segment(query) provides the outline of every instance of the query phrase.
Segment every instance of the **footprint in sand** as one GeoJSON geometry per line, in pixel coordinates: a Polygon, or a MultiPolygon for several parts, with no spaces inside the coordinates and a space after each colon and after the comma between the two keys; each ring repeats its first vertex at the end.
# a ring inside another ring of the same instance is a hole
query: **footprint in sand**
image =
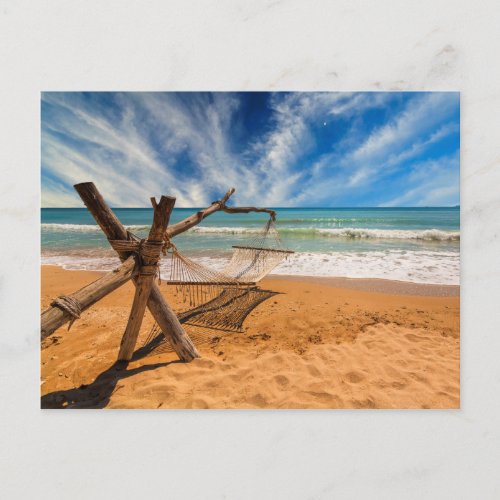
{"type": "Polygon", "coordinates": [[[321,376],[321,373],[317,367],[311,364],[310,364],[306,366],[307,369],[312,376],[319,377],[321,376]]]}
{"type": "Polygon", "coordinates": [[[253,395],[248,398],[248,403],[254,406],[259,407],[264,407],[267,405],[267,401],[265,397],[261,394],[258,393],[253,395]]]}
{"type": "Polygon", "coordinates": [[[396,389],[401,390],[407,387],[407,383],[404,381],[396,381],[392,382],[391,386],[396,389]]]}
{"type": "Polygon", "coordinates": [[[373,398],[369,397],[365,399],[353,399],[352,402],[354,407],[357,408],[368,408],[372,409],[377,407],[377,405],[374,400],[373,398]]]}
{"type": "Polygon", "coordinates": [[[406,334],[405,337],[408,340],[414,342],[420,342],[425,339],[414,334],[408,333],[410,334],[406,334]]]}
{"type": "Polygon", "coordinates": [[[274,378],[275,382],[281,387],[284,387],[288,385],[289,384],[289,380],[286,376],[280,375],[276,375],[274,378]]]}
{"type": "Polygon", "coordinates": [[[215,362],[209,359],[203,358],[197,358],[199,359],[195,359],[193,363],[194,364],[198,367],[205,368],[214,368],[215,366],[215,362]]]}
{"type": "Polygon", "coordinates": [[[206,409],[209,407],[208,403],[204,399],[198,398],[197,398],[192,401],[191,408],[196,409],[206,409]]]}
{"type": "Polygon", "coordinates": [[[353,383],[358,383],[364,380],[365,377],[361,374],[359,372],[351,371],[353,372],[348,372],[345,376],[345,378],[348,382],[353,383]]]}
{"type": "Polygon", "coordinates": [[[383,368],[388,376],[393,378],[400,379],[401,377],[401,373],[397,370],[392,367],[393,366],[388,365],[383,368]]]}

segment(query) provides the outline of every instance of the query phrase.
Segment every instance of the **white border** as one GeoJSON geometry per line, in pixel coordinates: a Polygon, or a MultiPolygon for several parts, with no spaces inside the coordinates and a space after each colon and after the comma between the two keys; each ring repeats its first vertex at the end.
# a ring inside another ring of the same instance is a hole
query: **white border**
{"type": "Polygon", "coordinates": [[[500,275],[498,226],[500,173],[498,152],[500,67],[498,60],[500,13],[498,2],[418,1],[214,1],[10,1],[0,3],[1,106],[0,111],[0,220],[2,231],[0,250],[0,439],[0,486],[3,498],[126,498],[138,497],[195,498],[499,498],[500,432],[500,337],[498,299],[500,275]],[[46,412],[38,410],[39,333],[39,111],[41,90],[458,90],[462,91],[462,411],[109,411],[46,412]]]}

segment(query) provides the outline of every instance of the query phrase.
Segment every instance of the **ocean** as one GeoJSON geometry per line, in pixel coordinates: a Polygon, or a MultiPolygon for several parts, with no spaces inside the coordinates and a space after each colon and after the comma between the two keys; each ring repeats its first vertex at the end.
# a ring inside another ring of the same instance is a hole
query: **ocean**
{"type": "MultiPolygon", "coordinates": [[[[277,208],[277,225],[284,247],[297,252],[273,270],[273,274],[362,278],[379,278],[414,282],[458,285],[460,266],[460,209],[455,208],[277,208]]],[[[41,240],[42,264],[59,265],[67,269],[110,270],[117,266],[118,261],[101,231],[85,208],[42,208],[41,213],[41,240]]],[[[175,243],[179,251],[207,266],[220,270],[231,257],[231,245],[245,245],[267,222],[266,214],[229,214],[217,212],[189,231],[175,238],[175,243]]],[[[152,219],[152,208],[119,208],[113,210],[125,226],[140,237],[146,237],[152,219]]],[[[196,208],[174,209],[170,223],[175,223],[195,212],[196,208]]],[[[162,259],[162,278],[168,278],[168,260],[162,259]]]]}

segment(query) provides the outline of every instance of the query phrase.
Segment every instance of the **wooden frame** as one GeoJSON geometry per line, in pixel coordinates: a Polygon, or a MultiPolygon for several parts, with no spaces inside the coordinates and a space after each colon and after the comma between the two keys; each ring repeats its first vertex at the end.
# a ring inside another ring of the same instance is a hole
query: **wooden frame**
{"type": "Polygon", "coordinates": [[[153,222],[146,243],[157,247],[158,252],[143,254],[139,240],[128,232],[108,205],[92,182],[85,182],[73,186],[113,247],[113,242],[126,242],[128,245],[116,245],[118,255],[122,262],[120,267],[70,295],[61,297],[66,300],[56,300],[41,315],[41,340],[45,339],[61,326],[76,319],[80,313],[131,279],[136,288],[129,318],[121,341],[118,359],[128,361],[132,357],[146,307],[150,310],[155,320],[181,360],[187,362],[201,356],[162,294],[154,280],[160,257],[160,248],[163,243],[195,226],[208,216],[217,211],[232,213],[264,212],[275,218],[275,211],[266,208],[248,207],[227,207],[226,203],[236,189],[230,188],[222,198],[178,223],[169,226],[170,215],[175,203],[175,198],[162,196],[158,204],[154,198],[150,198],[154,211],[153,222]],[[65,302],[73,303],[78,307],[76,312],[64,306],[65,302]]]}

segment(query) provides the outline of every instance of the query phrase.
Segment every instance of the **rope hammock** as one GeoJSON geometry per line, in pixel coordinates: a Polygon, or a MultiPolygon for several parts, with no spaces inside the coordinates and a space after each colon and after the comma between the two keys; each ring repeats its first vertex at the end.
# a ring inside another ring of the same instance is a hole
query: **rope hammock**
{"type": "MultiPolygon", "coordinates": [[[[228,264],[220,271],[211,269],[196,262],[181,254],[173,243],[168,241],[166,247],[171,257],[170,276],[166,284],[175,287],[176,292],[180,294],[181,301],[188,304],[190,308],[177,314],[181,323],[210,330],[222,330],[228,332],[241,332],[243,323],[247,316],[262,302],[277,293],[260,289],[255,285],[293,252],[284,248],[275,225],[274,216],[271,216],[261,231],[245,245],[234,245],[232,257],[228,264]]],[[[165,352],[169,349],[167,340],[159,326],[155,324],[144,341],[137,355],[150,355],[165,352]]]]}
{"type": "Polygon", "coordinates": [[[218,296],[207,303],[179,314],[179,319],[181,323],[185,323],[193,325],[210,327],[214,329],[228,330],[236,332],[241,332],[243,323],[249,313],[259,304],[277,293],[272,291],[262,290],[256,287],[251,288],[227,288],[218,296]]]}
{"type": "Polygon", "coordinates": [[[190,307],[196,307],[213,299],[229,288],[238,288],[254,286],[293,252],[284,248],[274,222],[274,217],[270,217],[262,230],[246,245],[234,245],[232,257],[229,263],[220,271],[216,271],[198,263],[181,254],[173,243],[168,243],[171,256],[171,270],[168,284],[176,287],[176,291],[181,293],[184,304],[188,302],[190,307]]]}
{"type": "Polygon", "coordinates": [[[261,232],[245,246],[234,245],[232,258],[228,265],[224,268],[223,273],[236,279],[241,282],[252,283],[256,283],[262,279],[293,252],[284,248],[273,218],[271,216],[261,232]]]}
{"type": "MultiPolygon", "coordinates": [[[[230,288],[225,290],[217,297],[208,303],[179,314],[179,319],[197,345],[211,342],[229,333],[241,333],[244,320],[262,302],[278,294],[278,292],[251,287],[244,289],[230,288]]],[[[155,323],[135,355],[136,359],[146,356],[172,352],[173,349],[159,326],[155,323]]]]}

